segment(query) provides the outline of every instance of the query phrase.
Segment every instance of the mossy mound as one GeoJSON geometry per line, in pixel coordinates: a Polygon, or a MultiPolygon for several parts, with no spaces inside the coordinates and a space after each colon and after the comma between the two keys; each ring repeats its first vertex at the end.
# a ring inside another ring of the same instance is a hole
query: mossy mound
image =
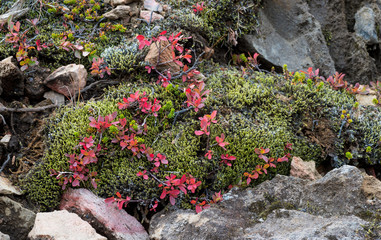
{"type": "MultiPolygon", "coordinates": [[[[214,192],[245,181],[243,174],[254,169],[256,165],[265,163],[255,153],[254,149],[259,147],[270,148],[269,157],[283,157],[285,143],[289,142],[293,144],[294,154],[305,160],[313,160],[319,163],[334,155],[343,161],[349,146],[343,138],[348,130],[354,130],[359,138],[362,131],[368,131],[367,135],[359,141],[360,144],[375,141],[381,132],[369,132],[365,126],[370,120],[378,129],[380,121],[373,123],[374,115],[362,115],[366,120],[355,120],[349,125],[342,128],[341,111],[352,109],[355,102],[354,96],[344,92],[332,90],[327,84],[319,89],[313,85],[297,84],[285,80],[282,76],[255,72],[250,74],[245,74],[233,68],[223,68],[210,62],[202,67],[202,71],[207,78],[206,85],[212,92],[205,103],[207,107],[202,108],[198,113],[188,111],[174,118],[169,118],[170,109],[181,110],[186,97],[174,86],[163,88],[153,83],[124,83],[118,87],[107,90],[103,100],[96,102],[89,102],[75,108],[64,108],[51,118],[47,131],[49,146],[42,163],[23,183],[29,198],[47,207],[55,207],[62,192],[54,177],[49,177],[49,169],[68,170],[68,159],[64,153],[74,153],[73,147],[77,145],[81,137],[92,135],[92,131],[89,125],[89,116],[106,115],[118,111],[118,117],[127,117],[127,123],[136,119],[136,113],[129,110],[119,110],[116,104],[134,91],[147,92],[150,99],[158,98],[164,106],[157,117],[147,117],[148,134],[140,136],[146,145],[167,156],[169,163],[155,175],[161,180],[172,172],[178,176],[189,173],[203,183],[195,196],[209,196],[214,192]],[[217,146],[211,146],[215,156],[210,160],[204,157],[208,139],[206,135],[196,136],[194,131],[200,129],[199,117],[210,113],[214,110],[218,111],[217,117],[218,123],[211,126],[211,140],[224,133],[229,144],[226,152],[217,146]],[[231,167],[221,163],[220,155],[227,154],[237,156],[231,167]],[[320,134],[326,134],[327,140],[319,142],[317,138],[324,136],[320,134]]],[[[144,158],[133,157],[130,151],[122,151],[107,140],[113,138],[112,133],[107,132],[103,135],[104,145],[108,150],[103,152],[98,163],[91,170],[97,171],[100,182],[94,192],[103,197],[110,197],[117,191],[134,199],[158,199],[161,192],[157,182],[150,180],[144,180],[136,175],[138,171],[149,168],[152,164],[144,158]]],[[[278,165],[252,182],[251,186],[258,184],[279,174],[288,174],[290,165],[286,162],[278,165]]],[[[380,159],[379,147],[375,148],[371,159],[380,159]]],[[[181,206],[189,207],[189,204],[179,202],[181,206]]],[[[87,184],[81,186],[91,188],[87,184]]],[[[185,201],[185,195],[180,197],[185,201]]]]}

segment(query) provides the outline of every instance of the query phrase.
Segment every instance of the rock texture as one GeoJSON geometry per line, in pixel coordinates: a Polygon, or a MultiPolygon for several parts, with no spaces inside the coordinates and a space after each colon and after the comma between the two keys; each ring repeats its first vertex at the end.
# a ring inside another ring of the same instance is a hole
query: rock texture
{"type": "Polygon", "coordinates": [[[13,194],[17,195],[21,195],[21,193],[20,189],[12,185],[12,183],[6,178],[0,176],[0,194],[7,195],[13,194]]]}
{"type": "Polygon", "coordinates": [[[148,239],[148,235],[144,228],[136,219],[125,212],[118,209],[115,205],[107,206],[103,199],[98,197],[88,190],[86,189],[71,189],[66,191],[62,198],[60,209],[67,210],[78,214],[83,219],[87,221],[100,233],[109,239],[124,240],[144,240],[148,239]]]}
{"type": "Polygon", "coordinates": [[[10,239],[9,235],[5,234],[0,232],[0,239],[5,240],[10,240],[10,239]]]}
{"type": "Polygon", "coordinates": [[[140,13],[140,17],[145,20],[147,21],[145,22],[150,22],[150,23],[158,21],[163,19],[164,17],[161,15],[157,13],[149,11],[145,11],[143,9],[140,13]]]}
{"type": "Polygon", "coordinates": [[[152,44],[150,45],[150,49],[148,53],[145,58],[145,61],[149,62],[151,66],[155,66],[158,70],[163,71],[167,70],[169,69],[172,75],[172,77],[176,73],[180,71],[180,66],[174,62],[173,61],[172,56],[173,50],[169,47],[166,46],[169,44],[167,41],[161,41],[160,44],[152,44]],[[158,58],[160,58],[159,62],[158,58]]]}
{"type": "Polygon", "coordinates": [[[291,166],[290,175],[296,177],[309,180],[316,180],[321,178],[322,177],[318,172],[316,169],[314,161],[308,161],[310,162],[304,161],[298,157],[293,157],[291,164],[291,166]]]}
{"type": "Polygon", "coordinates": [[[87,222],[82,220],[80,217],[73,213],[72,214],[65,210],[61,211],[57,211],[45,213],[39,213],[37,214],[34,226],[32,230],[28,235],[28,239],[35,240],[47,239],[56,240],[107,240],[107,238],[97,234],[95,230],[87,222]]]}
{"type": "Polygon", "coordinates": [[[26,239],[28,233],[32,229],[35,217],[35,213],[25,208],[19,203],[14,201],[7,197],[2,196],[4,197],[0,197],[0,231],[4,233],[9,235],[13,239],[26,239]]]}
{"type": "MultiPolygon", "coordinates": [[[[380,12],[381,5],[375,0],[367,0],[363,1],[357,0],[352,1],[340,0],[324,1],[314,0],[308,2],[310,9],[310,13],[314,15],[316,19],[320,22],[323,33],[326,39],[330,54],[335,63],[336,71],[346,73],[346,80],[354,83],[359,82],[363,84],[369,84],[370,81],[376,81],[380,76],[381,70],[380,59],[380,51],[370,49],[379,48],[379,44],[371,46],[366,43],[362,37],[357,35],[355,31],[356,17],[356,13],[364,6],[368,6],[375,12],[380,12]]],[[[357,24],[362,25],[358,19],[357,24]]],[[[381,21],[379,19],[375,21],[381,21]]]]}
{"type": "Polygon", "coordinates": [[[381,79],[381,33],[378,29],[381,21],[381,4],[379,0],[355,0],[351,1],[343,0],[324,1],[320,0],[269,0],[264,2],[263,8],[259,10],[259,21],[260,25],[255,34],[244,36],[240,42],[241,49],[246,51],[257,52],[261,55],[263,64],[268,63],[277,67],[287,64],[290,71],[304,70],[310,67],[319,68],[322,75],[327,76],[336,71],[346,73],[346,80],[352,83],[358,82],[364,84],[381,79]]]}
{"type": "Polygon", "coordinates": [[[44,82],[45,85],[54,91],[64,95],[69,98],[75,95],[79,90],[84,88],[86,84],[87,76],[87,72],[84,66],[75,64],[71,64],[69,65],[60,67],[55,71],[47,77],[47,78],[44,82]]]}
{"type": "Polygon", "coordinates": [[[129,6],[124,5],[120,5],[118,6],[112,10],[102,15],[105,17],[111,20],[114,20],[128,18],[130,17],[131,7],[129,6]]]}
{"type": "Polygon", "coordinates": [[[367,202],[369,195],[364,193],[363,186],[365,179],[360,170],[351,166],[345,166],[332,170],[319,180],[313,181],[304,180],[299,178],[277,175],[274,179],[265,182],[254,188],[250,188],[242,191],[235,187],[228,193],[223,196],[223,202],[197,214],[190,210],[180,210],[169,212],[161,212],[154,216],[151,222],[149,231],[151,239],[227,239],[257,239],[363,239],[364,231],[360,225],[368,222],[355,216],[367,212],[374,212],[381,207],[381,199],[373,199],[372,203],[367,202]]]}
{"type": "Polygon", "coordinates": [[[19,68],[12,62],[13,57],[8,57],[0,62],[0,95],[7,97],[22,96],[24,93],[24,79],[23,74],[19,68]]]}
{"type": "Polygon", "coordinates": [[[259,12],[259,16],[260,26],[256,35],[245,35],[241,44],[241,48],[251,52],[257,52],[274,66],[281,67],[287,63],[289,71],[296,71],[306,69],[309,67],[319,68],[323,74],[333,74],[335,71],[335,67],[327,46],[319,23],[309,11],[307,3],[303,0],[270,0],[264,2],[264,7],[259,12]]]}
{"type": "Polygon", "coordinates": [[[249,228],[244,231],[244,235],[236,239],[248,239],[265,240],[270,239],[283,240],[294,239],[292,240],[313,239],[323,239],[360,240],[364,239],[364,235],[361,233],[363,229],[362,225],[366,224],[367,222],[355,216],[327,217],[316,216],[303,212],[292,210],[288,210],[280,209],[270,214],[263,223],[256,224],[253,228],[249,228]]]}

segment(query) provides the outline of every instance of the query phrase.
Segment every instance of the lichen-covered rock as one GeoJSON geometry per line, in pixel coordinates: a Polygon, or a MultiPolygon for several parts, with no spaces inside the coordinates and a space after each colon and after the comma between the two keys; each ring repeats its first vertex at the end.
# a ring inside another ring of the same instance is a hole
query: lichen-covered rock
{"type": "Polygon", "coordinates": [[[70,213],[66,210],[57,211],[44,213],[41,212],[37,214],[34,226],[28,235],[28,238],[32,240],[46,239],[65,240],[106,240],[107,238],[100,235],[92,228],[90,224],[83,220],[78,216],[74,213],[70,213]]]}
{"type": "Polygon", "coordinates": [[[26,239],[27,235],[32,228],[36,214],[33,212],[25,208],[19,203],[7,197],[3,196],[0,199],[0,220],[1,218],[0,227],[0,231],[9,235],[13,239],[26,239]]]}
{"type": "Polygon", "coordinates": [[[63,195],[60,206],[60,209],[75,213],[90,224],[100,233],[110,239],[125,240],[123,239],[136,240],[144,240],[148,239],[148,235],[143,226],[133,217],[124,211],[119,210],[115,205],[108,206],[104,201],[104,199],[98,197],[88,190],[86,189],[70,189],[63,195]]]}
{"type": "Polygon", "coordinates": [[[147,23],[151,23],[162,20],[164,17],[160,14],[153,12],[149,11],[145,11],[144,10],[140,11],[140,18],[145,19],[147,23]]]}
{"type": "MultiPolygon", "coordinates": [[[[379,214],[376,210],[381,208],[381,199],[378,199],[374,205],[368,203],[362,189],[363,178],[359,169],[352,166],[345,166],[330,172],[319,180],[313,182],[293,177],[289,177],[280,175],[253,188],[242,190],[235,188],[223,196],[222,202],[207,209],[198,214],[186,210],[163,211],[157,214],[152,218],[149,232],[151,238],[156,240],[165,239],[224,239],[227,235],[231,239],[284,239],[284,237],[295,239],[327,239],[331,236],[341,239],[365,239],[366,232],[363,227],[376,218],[375,225],[380,224],[379,214]],[[364,215],[368,215],[365,219],[361,219],[364,215]]],[[[380,234],[380,228],[374,234],[380,234]]]]}

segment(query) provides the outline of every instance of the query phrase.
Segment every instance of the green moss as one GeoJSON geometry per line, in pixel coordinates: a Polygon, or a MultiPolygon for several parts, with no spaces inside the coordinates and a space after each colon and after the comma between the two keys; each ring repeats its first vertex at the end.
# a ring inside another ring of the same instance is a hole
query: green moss
{"type": "MultiPolygon", "coordinates": [[[[121,110],[117,109],[117,102],[135,91],[146,92],[150,99],[158,98],[162,104],[158,119],[147,117],[148,134],[140,136],[141,142],[166,155],[169,162],[156,176],[161,179],[173,172],[178,176],[189,173],[202,182],[201,189],[195,193],[199,196],[226,188],[231,184],[238,184],[242,179],[244,172],[251,172],[257,165],[265,163],[255,153],[254,149],[260,147],[271,148],[268,157],[283,157],[286,142],[293,143],[294,154],[305,160],[314,160],[319,164],[328,157],[326,153],[328,147],[315,141],[305,134],[306,128],[311,132],[318,131],[312,126],[306,126],[308,122],[317,121],[317,124],[327,123],[327,127],[334,134],[330,151],[339,159],[344,159],[348,145],[344,138],[348,132],[357,126],[358,132],[369,131],[360,141],[372,146],[372,151],[367,153],[375,159],[380,156],[379,147],[375,146],[375,140],[380,138],[378,128],[381,122],[375,117],[379,115],[364,114],[365,120],[357,120],[341,129],[341,111],[351,109],[355,102],[355,98],[345,92],[335,91],[324,85],[318,89],[315,85],[299,84],[284,81],[282,76],[257,73],[243,75],[233,68],[222,68],[212,63],[202,66],[202,71],[207,78],[206,84],[212,91],[206,102],[206,106],[197,113],[189,111],[176,116],[175,112],[183,108],[183,104],[186,99],[176,86],[171,85],[166,88],[150,83],[127,83],[107,90],[104,99],[98,102],[89,102],[74,109],[63,108],[51,119],[47,130],[49,147],[42,163],[25,182],[24,187],[31,199],[49,207],[54,207],[62,192],[55,179],[49,176],[48,169],[67,170],[68,166],[67,159],[64,154],[73,152],[73,148],[78,142],[78,136],[89,136],[89,116],[106,115],[118,111],[118,117],[127,117],[127,122],[140,124],[135,112],[131,110],[121,110]],[[226,152],[217,146],[212,146],[213,157],[210,161],[204,157],[208,139],[207,135],[197,136],[193,133],[200,128],[198,117],[209,114],[214,110],[218,110],[217,119],[219,124],[212,124],[210,138],[213,142],[216,137],[224,133],[229,144],[226,152]],[[220,155],[227,154],[237,156],[231,167],[221,163],[220,155]],[[372,124],[374,132],[366,128],[367,124],[372,124]],[[337,137],[341,130],[343,135],[337,137]],[[170,113],[175,117],[169,118],[170,113]]],[[[139,171],[152,165],[144,158],[137,158],[127,151],[121,151],[106,139],[113,139],[113,130],[104,133],[103,141],[108,150],[100,158],[99,162],[92,170],[97,171],[101,180],[95,192],[102,197],[112,196],[117,191],[136,199],[154,199],[159,197],[161,192],[153,180],[146,181],[135,175],[139,171]]],[[[289,174],[290,162],[284,162],[252,181],[251,187],[273,177],[277,174],[289,174]]],[[[184,207],[191,207],[185,203],[178,203],[184,207]]],[[[188,199],[181,195],[182,200],[188,199]]]]}

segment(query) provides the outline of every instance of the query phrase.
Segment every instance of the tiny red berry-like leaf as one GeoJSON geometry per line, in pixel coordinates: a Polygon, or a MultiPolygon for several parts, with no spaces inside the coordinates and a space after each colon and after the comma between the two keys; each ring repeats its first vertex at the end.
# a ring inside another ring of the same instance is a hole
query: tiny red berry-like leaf
{"type": "Polygon", "coordinates": [[[122,198],[121,194],[118,192],[116,192],[116,194],[118,198],[122,198]]]}

